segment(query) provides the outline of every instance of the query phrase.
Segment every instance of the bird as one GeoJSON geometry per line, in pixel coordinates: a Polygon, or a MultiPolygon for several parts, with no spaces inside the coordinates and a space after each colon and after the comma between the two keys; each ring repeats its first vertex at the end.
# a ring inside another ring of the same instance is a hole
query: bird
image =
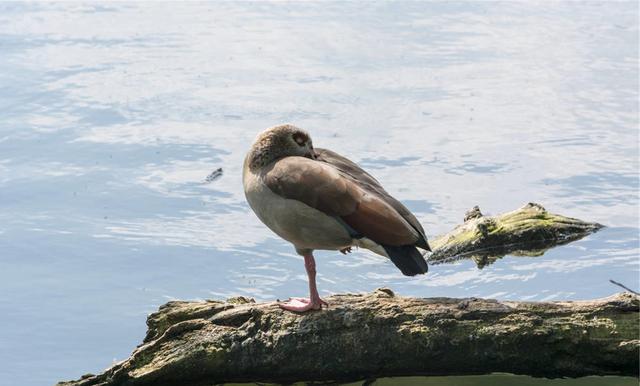
{"type": "Polygon", "coordinates": [[[291,298],[278,304],[282,309],[302,313],[330,306],[319,295],[316,282],[316,265],[313,250],[333,250],[348,254],[352,247],[363,248],[390,259],[403,274],[409,276],[427,273],[429,267],[423,255],[431,250],[424,229],[413,214],[401,203],[390,195],[375,178],[349,159],[331,150],[313,147],[313,142],[308,132],[291,124],[283,124],[266,129],[258,135],[245,157],[243,167],[243,186],[246,200],[259,219],[278,236],[292,244],[296,252],[303,257],[309,285],[309,298],[291,298]]]}

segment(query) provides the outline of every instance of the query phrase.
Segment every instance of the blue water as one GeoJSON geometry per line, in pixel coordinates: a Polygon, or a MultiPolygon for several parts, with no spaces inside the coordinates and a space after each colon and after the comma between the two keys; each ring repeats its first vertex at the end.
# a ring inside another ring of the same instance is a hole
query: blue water
{"type": "Polygon", "coordinates": [[[250,211],[243,197],[240,174],[243,156],[259,130],[287,121],[309,130],[317,147],[329,147],[362,164],[414,212],[430,235],[443,234],[462,221],[465,211],[475,205],[495,215],[534,200],[553,212],[605,224],[609,227],[583,240],[549,251],[540,257],[506,257],[480,270],[472,261],[432,266],[429,275],[407,279],[386,260],[362,251],[346,256],[333,252],[317,252],[320,293],[368,291],[387,285],[402,295],[544,300],[602,298],[620,290],[608,282],[610,278],[639,289],[638,2],[407,3],[290,4],[208,3],[0,4],[0,385],[44,385],[98,371],[127,356],[145,334],[145,316],[170,299],[199,299],[246,295],[263,301],[307,293],[303,264],[290,245],[271,234],[250,211]],[[206,184],[207,175],[221,166],[224,176],[206,184]]]}

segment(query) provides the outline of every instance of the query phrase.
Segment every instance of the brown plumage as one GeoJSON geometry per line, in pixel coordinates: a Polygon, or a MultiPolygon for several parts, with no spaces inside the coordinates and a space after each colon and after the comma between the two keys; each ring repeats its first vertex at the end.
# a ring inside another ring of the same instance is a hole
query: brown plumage
{"type": "Polygon", "coordinates": [[[310,265],[314,266],[310,279],[311,299],[305,303],[301,299],[295,300],[300,304],[284,303],[283,308],[299,311],[320,308],[322,303],[315,289],[315,264],[312,254],[313,249],[324,249],[345,251],[352,246],[364,247],[391,259],[406,276],[427,272],[427,264],[416,246],[430,251],[423,228],[407,208],[387,193],[377,180],[350,160],[334,152],[324,149],[314,149],[309,134],[294,126],[283,125],[268,129],[259,136],[246,158],[243,175],[243,182],[248,202],[261,220],[278,235],[294,244],[298,253],[304,256],[308,274],[310,265]]]}
{"type": "MultiPolygon", "coordinates": [[[[265,168],[264,175],[264,182],[270,190],[284,198],[298,200],[330,216],[339,217],[359,234],[379,243],[393,246],[414,245],[424,238],[386,199],[388,195],[379,184],[374,185],[376,189],[366,189],[374,184],[375,180],[370,181],[369,186],[359,184],[357,180],[328,162],[333,159],[320,159],[315,160],[297,157],[287,157],[277,161],[265,168]]],[[[317,152],[327,152],[319,148],[317,152]]],[[[404,208],[411,218],[415,218],[404,208]]],[[[401,204],[395,201],[396,206],[401,204]]]]}
{"type": "Polygon", "coordinates": [[[397,200],[387,193],[377,180],[353,162],[342,156],[330,150],[324,149],[316,149],[317,160],[328,163],[350,178],[366,191],[375,193],[389,205],[418,232],[420,237],[416,243],[416,246],[429,251],[431,250],[428,244],[424,229],[413,214],[402,204],[397,200]]]}

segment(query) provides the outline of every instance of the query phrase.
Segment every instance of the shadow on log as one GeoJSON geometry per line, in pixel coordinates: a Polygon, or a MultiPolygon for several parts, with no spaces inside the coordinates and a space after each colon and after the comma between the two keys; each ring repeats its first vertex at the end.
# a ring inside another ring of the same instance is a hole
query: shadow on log
{"type": "Polygon", "coordinates": [[[113,385],[196,386],[236,381],[343,381],[402,375],[453,375],[501,372],[549,377],[600,375],[638,376],[639,334],[639,300],[636,295],[624,293],[600,300],[567,302],[499,302],[494,300],[438,298],[420,299],[395,296],[390,289],[380,289],[370,294],[336,295],[329,298],[330,308],[302,315],[284,311],[274,303],[256,303],[243,297],[227,301],[187,302],[179,301],[169,302],[148,318],[148,333],[144,343],[135,350],[130,358],[95,376],[89,374],[81,380],[57,384],[66,386],[113,385]]]}

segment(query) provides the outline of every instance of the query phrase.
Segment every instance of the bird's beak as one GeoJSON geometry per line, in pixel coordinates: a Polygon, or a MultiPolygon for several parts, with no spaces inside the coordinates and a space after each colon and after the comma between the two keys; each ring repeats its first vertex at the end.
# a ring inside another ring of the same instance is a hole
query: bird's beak
{"type": "Polygon", "coordinates": [[[306,157],[311,159],[316,160],[317,158],[317,154],[316,154],[314,149],[312,147],[308,153],[307,153],[306,157]]]}

